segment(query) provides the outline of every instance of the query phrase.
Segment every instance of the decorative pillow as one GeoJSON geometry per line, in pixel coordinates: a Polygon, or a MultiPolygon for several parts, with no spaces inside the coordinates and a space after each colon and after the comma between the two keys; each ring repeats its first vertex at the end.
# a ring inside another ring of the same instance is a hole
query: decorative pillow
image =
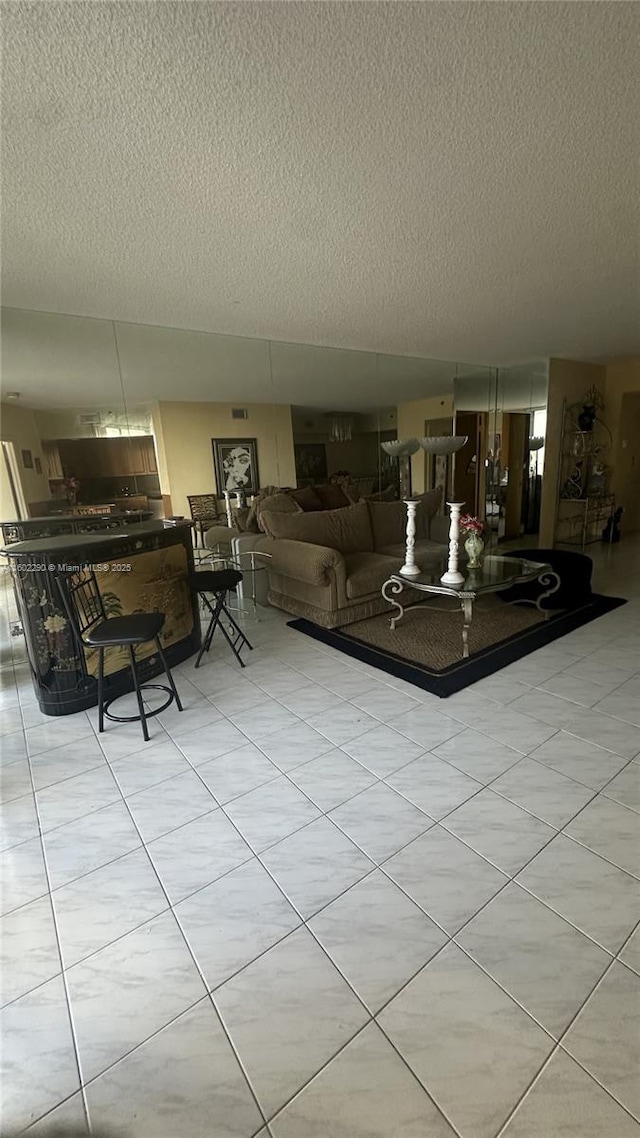
{"type": "Polygon", "coordinates": [[[305,512],[310,512],[322,510],[323,506],[321,501],[314,488],[310,486],[292,491],[290,496],[300,507],[305,512]]]}
{"type": "Polygon", "coordinates": [[[263,532],[267,533],[262,520],[263,513],[267,512],[273,514],[298,514],[302,513],[301,508],[288,493],[281,492],[262,498],[257,502],[255,515],[258,527],[263,532]]]}
{"type": "Polygon", "coordinates": [[[373,535],[367,505],[365,501],[330,511],[326,510],[317,512],[292,514],[265,511],[262,515],[262,522],[266,533],[273,538],[289,539],[307,542],[331,548],[345,554],[361,552],[373,552],[373,535]]]}
{"type": "Polygon", "coordinates": [[[274,486],[269,486],[259,490],[252,500],[247,526],[247,531],[252,532],[260,532],[257,521],[257,514],[259,506],[263,499],[283,492],[283,488],[274,486]]]}
{"type": "Polygon", "coordinates": [[[340,486],[335,484],[326,484],[314,487],[316,493],[321,501],[323,510],[331,511],[349,506],[349,500],[340,486]]]}

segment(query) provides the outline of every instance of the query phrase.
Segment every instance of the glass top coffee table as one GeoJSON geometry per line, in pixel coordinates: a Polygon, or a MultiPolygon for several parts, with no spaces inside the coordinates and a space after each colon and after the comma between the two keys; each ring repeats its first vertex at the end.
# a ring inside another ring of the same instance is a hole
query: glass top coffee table
{"type": "MultiPolygon", "coordinates": [[[[459,599],[463,617],[462,640],[463,658],[469,657],[468,634],[473,615],[473,603],[480,596],[487,593],[497,592],[519,583],[537,580],[542,588],[536,599],[519,598],[518,603],[532,603],[548,620],[549,612],[542,607],[542,602],[560,588],[560,579],[547,563],[536,562],[520,558],[486,554],[479,569],[471,569],[463,563],[459,566],[466,579],[460,586],[443,585],[440,579],[447,566],[447,553],[434,557],[418,576],[409,578],[398,573],[392,574],[382,587],[382,596],[396,611],[391,615],[390,626],[393,631],[404,615],[406,606],[398,599],[405,590],[410,589],[432,595],[448,596],[459,599]]],[[[411,609],[428,608],[434,611],[432,606],[412,604],[411,609]]]]}

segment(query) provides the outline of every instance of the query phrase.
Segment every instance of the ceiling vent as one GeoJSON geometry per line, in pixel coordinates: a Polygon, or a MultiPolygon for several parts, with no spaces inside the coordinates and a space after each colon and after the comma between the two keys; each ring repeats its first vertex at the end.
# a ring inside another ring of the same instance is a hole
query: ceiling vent
{"type": "Polygon", "coordinates": [[[248,419],[248,412],[246,408],[232,408],[231,417],[235,420],[244,420],[248,419]]]}
{"type": "Polygon", "coordinates": [[[84,426],[100,425],[101,421],[101,416],[99,412],[93,412],[91,413],[80,414],[78,418],[79,425],[84,426]]]}

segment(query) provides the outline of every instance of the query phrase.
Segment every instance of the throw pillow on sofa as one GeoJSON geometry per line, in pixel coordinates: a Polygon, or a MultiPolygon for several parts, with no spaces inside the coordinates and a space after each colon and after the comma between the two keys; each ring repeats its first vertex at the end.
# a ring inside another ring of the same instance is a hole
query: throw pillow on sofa
{"type": "Polygon", "coordinates": [[[267,533],[263,520],[263,514],[266,513],[282,515],[293,515],[302,514],[301,508],[289,493],[280,492],[263,498],[256,503],[256,519],[259,530],[264,533],[267,533]]]}
{"type": "Polygon", "coordinates": [[[341,486],[337,484],[326,484],[313,487],[322,504],[322,509],[326,511],[330,511],[342,508],[346,508],[350,503],[341,486]]]}
{"type": "Polygon", "coordinates": [[[291,491],[291,497],[300,507],[305,512],[313,512],[322,510],[324,508],[320,499],[314,488],[310,486],[291,491]]]}
{"type": "Polygon", "coordinates": [[[288,539],[311,543],[330,548],[344,554],[363,552],[373,552],[373,536],[368,507],[364,501],[342,508],[312,513],[301,512],[297,514],[263,511],[262,521],[266,534],[275,539],[288,539]]]}
{"type": "Polygon", "coordinates": [[[253,498],[246,524],[246,532],[252,532],[257,533],[261,532],[257,518],[258,512],[264,499],[286,492],[285,488],[274,486],[269,486],[259,490],[253,498]]]}

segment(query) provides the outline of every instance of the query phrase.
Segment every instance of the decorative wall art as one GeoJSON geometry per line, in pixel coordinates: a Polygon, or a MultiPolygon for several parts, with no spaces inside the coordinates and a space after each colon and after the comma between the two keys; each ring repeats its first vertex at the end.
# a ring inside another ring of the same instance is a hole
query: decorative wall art
{"type": "Polygon", "coordinates": [[[212,443],[216,484],[218,496],[222,497],[225,491],[233,492],[238,490],[250,495],[256,493],[259,488],[259,479],[257,457],[257,439],[212,439],[212,443]]]}
{"type": "Polygon", "coordinates": [[[27,449],[23,449],[21,453],[22,453],[23,466],[28,469],[33,469],[33,461],[32,452],[27,449]]]}
{"type": "Polygon", "coordinates": [[[313,444],[304,443],[300,444],[294,444],[295,466],[298,478],[317,482],[327,478],[327,469],[326,450],[324,444],[313,444]]]}

